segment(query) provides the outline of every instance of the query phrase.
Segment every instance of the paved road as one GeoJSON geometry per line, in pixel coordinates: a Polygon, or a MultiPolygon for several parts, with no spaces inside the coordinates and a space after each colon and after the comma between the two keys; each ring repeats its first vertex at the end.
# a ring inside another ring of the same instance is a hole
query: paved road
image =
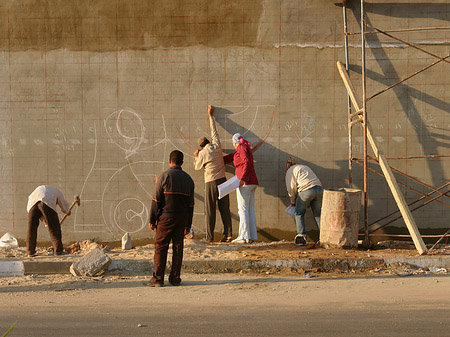
{"type": "Polygon", "coordinates": [[[132,277],[123,279],[117,278],[93,281],[75,280],[69,276],[49,278],[43,277],[22,282],[16,278],[8,285],[3,279],[0,285],[0,333],[4,332],[11,323],[18,321],[16,327],[8,337],[19,336],[259,336],[450,336],[450,277],[446,276],[333,279],[309,279],[297,277],[258,276],[223,274],[219,275],[184,275],[184,285],[180,287],[149,288],[142,286],[142,278],[132,277]]]}

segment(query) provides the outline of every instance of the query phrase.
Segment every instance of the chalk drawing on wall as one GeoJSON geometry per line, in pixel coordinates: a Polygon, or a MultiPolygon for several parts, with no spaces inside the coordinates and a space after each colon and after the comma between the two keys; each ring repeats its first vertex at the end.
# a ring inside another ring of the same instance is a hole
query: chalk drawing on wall
{"type": "MultiPolygon", "coordinates": [[[[265,141],[272,130],[275,114],[275,105],[257,105],[255,106],[240,107],[234,106],[224,106],[225,109],[229,110],[234,113],[226,114],[225,125],[225,129],[231,131],[230,134],[238,132],[254,144],[261,139],[265,141]],[[247,118],[246,115],[250,115],[253,114],[253,117],[247,118]]],[[[227,143],[231,143],[230,136],[226,140],[227,143]]]]}
{"type": "Polygon", "coordinates": [[[121,149],[125,152],[127,158],[138,151],[144,139],[145,128],[142,120],[138,114],[133,110],[129,108],[125,108],[114,112],[107,117],[104,121],[104,127],[110,139],[121,149]]]}
{"type": "Polygon", "coordinates": [[[153,125],[152,135],[158,140],[154,144],[150,144],[151,140],[145,137],[146,128],[139,114],[130,108],[126,108],[111,113],[104,121],[104,131],[106,138],[99,137],[96,124],[90,128],[93,138],[93,155],[91,168],[87,174],[80,192],[80,196],[83,202],[83,207],[76,210],[74,220],[74,232],[110,232],[114,235],[122,232],[135,233],[147,227],[149,216],[149,208],[156,175],[163,171],[167,160],[167,144],[171,143],[167,138],[164,116],[161,116],[161,125],[153,125]],[[141,157],[153,159],[151,160],[141,160],[141,157]]]}
{"type": "MultiPolygon", "coordinates": [[[[191,153],[179,147],[192,146],[181,130],[189,125],[175,126],[179,133],[178,139],[169,139],[164,116],[159,120],[144,121],[134,109],[127,108],[111,112],[103,121],[103,129],[95,124],[88,129],[91,135],[90,142],[92,146],[92,163],[79,193],[84,207],[76,208],[74,218],[74,232],[109,232],[115,237],[120,237],[124,232],[135,233],[147,228],[153,190],[157,175],[167,169],[168,161],[168,152],[174,148],[183,151],[187,157],[192,157],[191,153]]],[[[265,139],[273,126],[275,107],[271,106],[223,107],[233,113],[223,115],[225,119],[218,124],[230,132],[239,132],[258,140],[265,139]]],[[[209,135],[196,123],[194,137],[190,131],[190,138],[197,138],[198,133],[209,135]]],[[[204,232],[203,216],[200,224],[194,227],[199,234],[204,232]]],[[[223,136],[223,130],[221,136],[225,142],[230,142],[229,135],[223,136]]],[[[203,210],[193,214],[204,216],[203,210]]],[[[87,148],[84,153],[90,153],[87,148]]]]}
{"type": "Polygon", "coordinates": [[[310,136],[314,133],[316,125],[315,124],[316,120],[315,117],[309,116],[302,116],[287,121],[284,126],[284,133],[288,135],[294,132],[294,135],[282,138],[283,142],[289,143],[293,149],[299,148],[300,151],[310,151],[308,144],[314,143],[314,138],[310,136]]]}

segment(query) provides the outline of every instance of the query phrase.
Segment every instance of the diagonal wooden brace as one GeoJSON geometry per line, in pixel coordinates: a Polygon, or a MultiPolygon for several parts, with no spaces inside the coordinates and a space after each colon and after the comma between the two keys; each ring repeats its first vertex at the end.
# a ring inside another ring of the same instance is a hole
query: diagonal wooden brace
{"type": "MultiPolygon", "coordinates": [[[[369,122],[367,122],[367,134],[368,140],[373,150],[382,170],[389,187],[397,204],[417,250],[420,255],[425,254],[427,249],[421,236],[414,219],[411,213],[402,193],[383,152],[379,150],[379,147],[376,140],[373,135],[371,126],[369,122]]],[[[338,69],[354,108],[358,111],[360,110],[359,103],[360,102],[357,96],[353,86],[349,78],[344,65],[338,61],[337,66],[338,69]]]]}

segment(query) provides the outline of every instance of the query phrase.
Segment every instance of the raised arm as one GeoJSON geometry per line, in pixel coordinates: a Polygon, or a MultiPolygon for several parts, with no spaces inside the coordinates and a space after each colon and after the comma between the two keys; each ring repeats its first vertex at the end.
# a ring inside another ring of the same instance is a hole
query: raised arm
{"type": "Polygon", "coordinates": [[[269,124],[269,127],[267,132],[263,138],[262,138],[260,142],[259,142],[251,149],[252,153],[256,151],[264,142],[268,137],[271,131],[275,116],[275,112],[273,112],[271,120],[269,124]]]}
{"type": "Polygon", "coordinates": [[[252,153],[256,151],[256,149],[257,151],[259,147],[264,143],[264,139],[261,140],[261,141],[257,143],[254,147],[251,148],[252,153]]]}
{"type": "Polygon", "coordinates": [[[215,122],[215,119],[213,115],[214,107],[210,105],[208,107],[208,112],[210,124],[211,136],[211,140],[212,144],[217,146],[221,147],[220,139],[219,136],[215,122]]]}

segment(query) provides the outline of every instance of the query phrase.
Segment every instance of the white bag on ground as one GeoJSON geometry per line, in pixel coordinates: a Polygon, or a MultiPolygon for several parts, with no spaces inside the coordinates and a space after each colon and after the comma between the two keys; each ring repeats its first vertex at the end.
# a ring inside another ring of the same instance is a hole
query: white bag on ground
{"type": "Polygon", "coordinates": [[[17,239],[13,237],[10,233],[5,233],[0,239],[0,247],[5,247],[17,249],[19,247],[17,239]]]}

